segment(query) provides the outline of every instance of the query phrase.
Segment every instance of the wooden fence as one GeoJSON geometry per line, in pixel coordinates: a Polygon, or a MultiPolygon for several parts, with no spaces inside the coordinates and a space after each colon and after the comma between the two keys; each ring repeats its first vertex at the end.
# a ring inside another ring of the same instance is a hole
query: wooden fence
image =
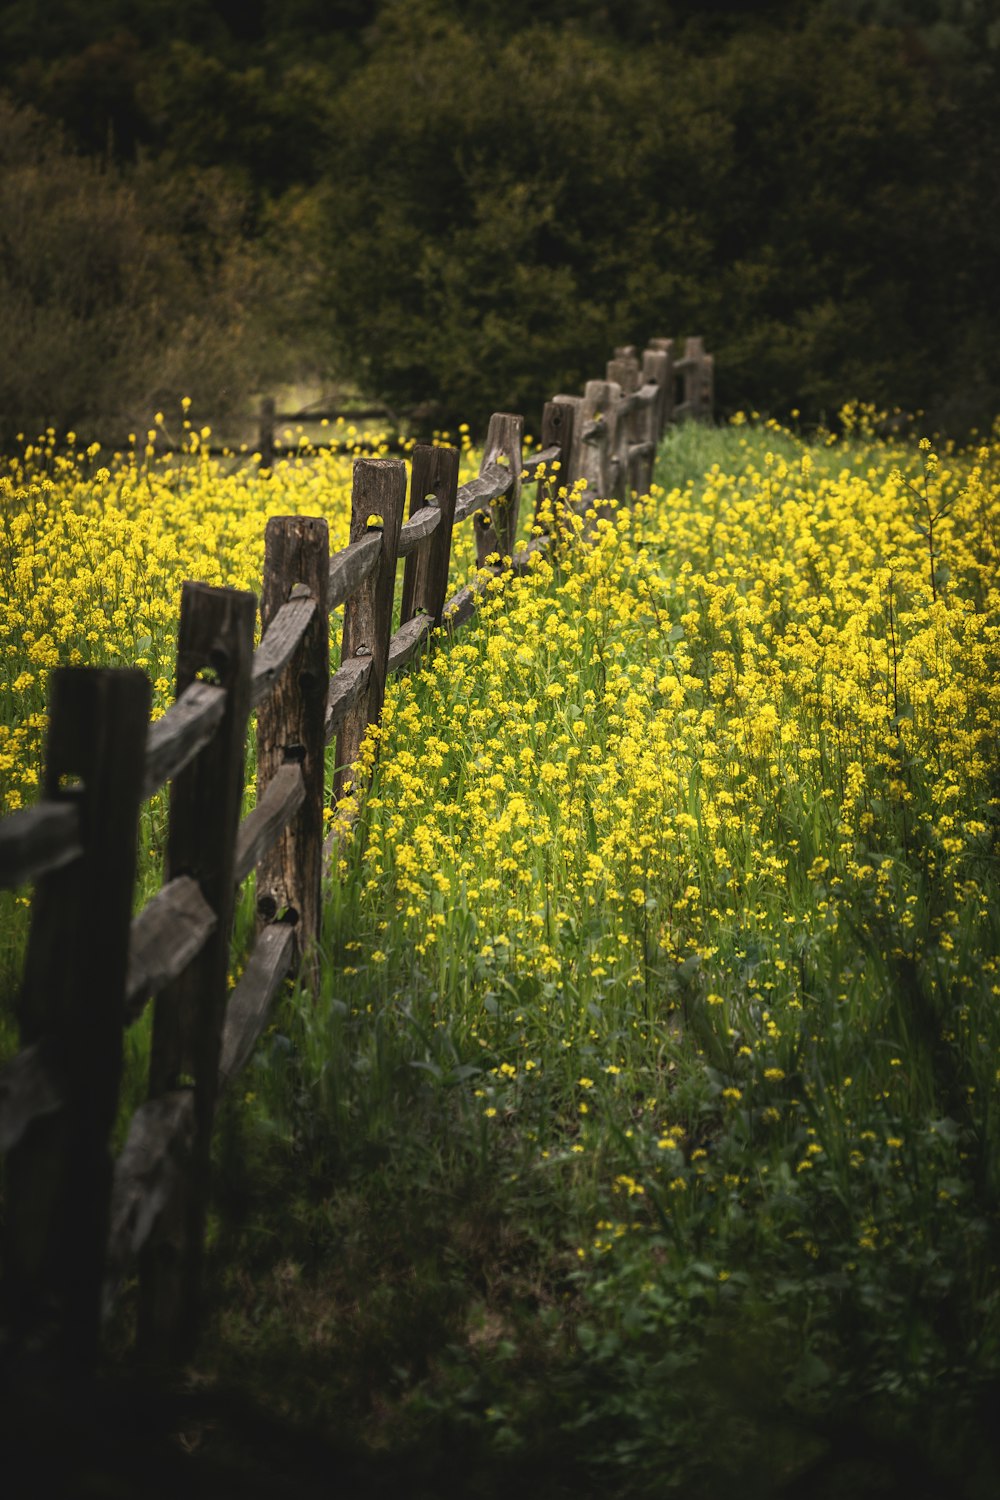
{"type": "Polygon", "coordinates": [[[640,358],[632,347],[617,350],[604,380],[589,382],[583,396],[558,396],[543,409],[540,452],[523,459],[521,416],[493,415],[478,477],[459,487],[457,450],[421,444],[413,449],[406,522],[407,466],[397,459],[359,459],[355,462],[349,546],[331,558],[324,519],[279,517],[267,522],[259,646],[253,649],[257,604],[254,594],[187,582],[183,587],[178,637],[176,702],[150,725],[150,683],[137,669],[60,668],[51,675],[48,736],[41,801],[0,821],[0,888],[35,883],[18,1016],[23,1049],[0,1072],[0,1151],[6,1152],[2,1315],[6,1350],[46,1348],[67,1366],[88,1368],[97,1356],[102,1322],[129,1267],[138,1266],[138,1352],[149,1363],[165,1364],[189,1355],[196,1338],[213,1119],[218,1096],[247,1063],[285,977],[315,983],[322,910],[326,746],[336,737],[335,797],[341,793],[367,727],[380,716],[387,677],[413,659],[438,624],[454,631],[470,618],[487,572],[522,571],[546,534],[514,554],[523,479],[538,481],[539,500],[582,477],[582,504],[648,490],[657,443],[668,421],[711,414],[711,359],[695,339],[675,364],[670,340],[654,340],[640,358]],[[118,1107],[124,1031],[153,1000],[149,1098],[134,1114],[120,1158],[112,1164],[108,1144],[118,1107]],[[133,917],[137,824],[142,802],[170,782],[165,884],[133,917]],[[237,888],[256,871],[257,935],[241,978],[228,994],[232,926],[237,888]],[[481,576],[446,602],[453,526],[472,518],[481,576]],[[248,724],[257,711],[257,796],[253,810],[240,822],[248,724]],[[344,605],[340,668],[330,675],[329,614],[344,605]],[[391,635],[397,562],[405,558],[400,628],[391,635]],[[684,380],[683,402],[675,402],[676,373],[684,380]]]}

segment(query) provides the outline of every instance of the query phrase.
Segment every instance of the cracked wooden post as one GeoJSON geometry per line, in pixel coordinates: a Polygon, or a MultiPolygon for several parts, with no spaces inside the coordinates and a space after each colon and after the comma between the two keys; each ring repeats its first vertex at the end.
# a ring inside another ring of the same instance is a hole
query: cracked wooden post
{"type": "MultiPolygon", "coordinates": [[[[641,425],[638,412],[629,412],[619,416],[617,425],[615,455],[618,466],[618,498],[625,504],[631,503],[633,487],[638,489],[640,485],[632,483],[636,477],[635,468],[629,453],[630,446],[640,440],[641,425]]],[[[608,381],[617,383],[624,398],[638,391],[640,383],[640,364],[634,353],[608,361],[606,373],[608,381]]]]}
{"type": "Polygon", "coordinates": [[[217,920],[211,935],[181,975],[159,992],[154,1005],[149,1098],[194,1088],[194,1140],[172,1202],[163,1212],[160,1228],[139,1256],[138,1342],[140,1357],[150,1364],[168,1364],[190,1356],[197,1338],[211,1139],[227,993],[231,933],[235,901],[235,848],[242,803],[247,723],[249,713],[256,601],[254,594],[188,582],[183,585],[177,659],[177,696],[207,671],[226,692],[224,715],[211,740],[171,783],[165,880],[192,875],[217,920]]]}
{"type": "Polygon", "coordinates": [[[669,351],[649,347],[642,354],[642,379],[644,384],[655,384],[658,389],[657,399],[651,409],[651,414],[648,420],[648,434],[657,444],[662,437],[666,424],[664,415],[669,392],[672,388],[672,369],[669,351]]]}
{"type": "Polygon", "coordinates": [[[361,541],[376,522],[383,541],[377,566],[345,603],[341,663],[363,656],[371,656],[372,667],[367,688],[345,718],[337,735],[334,798],[339,801],[345,795],[367,726],[378,721],[384,698],[393,609],[397,553],[406,493],[406,467],[402,460],[378,459],[357,459],[354,464],[350,542],[361,541]]]}
{"type": "Polygon", "coordinates": [[[557,398],[544,404],[539,445],[543,450],[557,446],[561,449],[558,472],[550,472],[538,483],[534,524],[541,526],[559,543],[564,512],[559,500],[559,490],[564,489],[569,495],[568,480],[577,414],[581,398],[557,398]],[[539,519],[547,498],[551,516],[547,523],[539,519]]]}
{"type": "Polygon", "coordinates": [[[82,853],[77,859],[39,879],[35,889],[23,982],[17,1006],[23,1046],[39,1043],[62,1096],[62,1108],[32,1122],[7,1155],[4,1226],[4,1320],[16,1340],[51,1333],[59,1361],[69,1368],[86,1369],[97,1355],[112,1176],[109,1139],[116,1115],[121,1072],[125,995],[136,858],[136,842],[151,694],[148,677],[138,670],[62,668],[52,673],[43,796],[57,804],[72,803],[78,808],[82,853]]]}
{"type": "Polygon", "coordinates": [[[621,394],[617,383],[595,380],[587,383],[580,414],[580,442],[579,477],[585,480],[584,502],[588,505],[596,505],[599,517],[610,515],[612,507],[602,503],[618,497],[620,486],[619,464],[616,456],[617,420],[615,405],[621,394]]]}
{"type": "Polygon", "coordinates": [[[664,393],[660,417],[661,423],[660,434],[661,438],[666,428],[674,422],[674,410],[676,403],[676,378],[674,370],[674,340],[670,338],[652,338],[649,344],[650,350],[666,354],[668,363],[663,385],[664,393]]]}
{"type": "Polygon", "coordinates": [[[502,464],[510,469],[513,479],[512,487],[502,499],[491,503],[489,514],[477,511],[475,519],[477,554],[477,566],[485,567],[487,558],[496,554],[501,560],[512,557],[515,549],[520,503],[524,417],[515,414],[494,413],[490,419],[480,472],[485,472],[491,465],[502,464]]]}
{"type": "Polygon", "coordinates": [[[294,924],[295,958],[305,983],[315,992],[321,916],[325,791],[325,718],[329,679],[329,544],[326,520],[295,516],[269,519],[265,534],[265,562],[260,609],[263,636],[282,607],[294,597],[310,596],[317,605],[298,647],[258,711],[257,803],[283,764],[298,763],[305,789],[303,801],[276,841],[257,864],[256,899],[259,926],[279,917],[294,924]]]}
{"type": "Polygon", "coordinates": [[[453,526],[458,484],[459,452],[456,448],[417,444],[412,450],[409,515],[410,519],[429,503],[435,504],[441,512],[441,520],[428,542],[407,557],[405,563],[401,615],[401,625],[423,611],[433,619],[435,625],[440,625],[447,592],[453,526]]]}

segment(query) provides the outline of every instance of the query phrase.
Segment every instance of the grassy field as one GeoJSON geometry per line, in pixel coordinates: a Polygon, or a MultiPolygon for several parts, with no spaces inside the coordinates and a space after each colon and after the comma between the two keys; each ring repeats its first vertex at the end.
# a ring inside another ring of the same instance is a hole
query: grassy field
{"type": "MultiPolygon", "coordinates": [[[[435,1494],[458,1473],[468,1494],[713,1495],[738,1482],[742,1495],[993,1495],[1000,1475],[991,1417],[1000,1385],[998,1082],[1000,719],[1000,441],[961,452],[874,435],[873,413],[855,409],[842,436],[804,439],[768,424],[678,429],[663,443],[652,495],[599,523],[588,547],[570,534],[523,579],[496,584],[472,625],[389,691],[370,796],[329,888],[322,992],[316,1003],[291,990],[219,1125],[208,1332],[192,1384],[229,1392],[298,1427],[398,1493],[435,1494]]],[[[128,477],[45,458],[50,486],[16,475],[4,508],[5,771],[9,806],[30,797],[44,667],[57,658],[146,659],[164,702],[178,578],[253,584],[266,512],[321,510],[346,534],[346,479],[302,459],[266,485],[194,464],[186,487],[137,457],[128,477]],[[30,660],[13,652],[15,614],[39,609],[30,660]],[[99,558],[89,523],[121,538],[99,558]],[[84,562],[59,572],[78,529],[84,562]],[[107,627],[93,624],[96,580],[107,627]]],[[[163,809],[152,808],[145,828],[146,883],[158,869],[163,809]]],[[[191,1425],[185,1444],[210,1452],[225,1439],[209,1422],[191,1425]]],[[[141,1091],[142,1028],[132,1032],[130,1093],[141,1091]]],[[[8,907],[6,966],[13,973],[20,918],[8,907]]]]}

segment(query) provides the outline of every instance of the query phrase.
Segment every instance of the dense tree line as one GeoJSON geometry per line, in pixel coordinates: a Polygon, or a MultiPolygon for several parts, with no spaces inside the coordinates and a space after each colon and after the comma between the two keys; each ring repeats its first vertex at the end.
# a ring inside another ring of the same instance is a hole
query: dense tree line
{"type": "MultiPolygon", "coordinates": [[[[233,391],[270,366],[333,371],[392,401],[448,421],[507,405],[533,410],[544,396],[597,370],[609,344],[658,332],[702,332],[715,352],[723,405],[830,415],[850,396],[927,411],[931,419],[961,429],[1000,410],[1000,311],[991,290],[1000,258],[1000,26],[985,0],[781,0],[748,8],[716,0],[553,0],[542,17],[530,0],[293,0],[172,0],[35,1],[0,11],[0,78],[23,140],[28,108],[58,123],[62,138],[47,137],[48,169],[85,184],[96,215],[109,191],[127,195],[164,256],[168,309],[197,287],[205,317],[243,351],[227,373],[202,382],[233,391]],[[196,207],[207,200],[226,204],[224,232],[196,207]]],[[[22,259],[37,252],[55,208],[42,188],[32,209],[21,164],[21,202],[35,238],[7,244],[0,262],[0,296],[31,319],[22,259]]],[[[94,310],[114,278],[90,269],[94,310]]]]}

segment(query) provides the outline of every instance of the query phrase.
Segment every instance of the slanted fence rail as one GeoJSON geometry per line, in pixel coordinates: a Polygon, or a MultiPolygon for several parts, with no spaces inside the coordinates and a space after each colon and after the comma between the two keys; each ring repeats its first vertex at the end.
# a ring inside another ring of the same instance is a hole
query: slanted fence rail
{"type": "Polygon", "coordinates": [[[23,1048],[0,1072],[0,1150],[6,1153],[3,1253],[3,1333],[7,1348],[48,1347],[67,1365],[86,1368],[97,1356],[102,1321],[131,1267],[138,1272],[138,1345],[143,1359],[162,1365],[186,1356],[196,1341],[213,1118],[219,1094],[245,1067],[285,978],[316,984],[322,879],[337,832],[326,836],[326,747],[336,738],[334,799],[342,798],[366,730],[381,714],[387,677],[413,660],[436,627],[461,628],[490,574],[523,571],[547,534],[515,553],[522,483],[536,481],[540,502],[583,479],[580,509],[648,490],[658,440],[671,420],[711,416],[711,359],[695,339],[675,364],[671,340],[654,340],[647,350],[617,349],[604,380],[589,382],[583,396],[558,396],[544,407],[539,452],[523,457],[523,418],[505,413],[492,417],[478,477],[459,487],[456,449],[418,444],[412,453],[406,520],[407,465],[393,458],[355,462],[349,545],[331,558],[324,519],[276,517],[266,525],[260,644],[253,648],[258,603],[253,594],[190,582],[183,586],[178,636],[176,702],[150,725],[150,681],[139,670],[62,668],[52,672],[43,795],[37,805],[0,820],[0,888],[35,884],[18,1014],[23,1048]],[[108,1143],[118,1108],[124,1032],[153,1003],[149,1096],[132,1118],[124,1150],[112,1164],[108,1143]],[[165,883],[137,915],[132,915],[138,818],[142,802],[170,783],[165,883]],[[238,984],[227,992],[237,888],[254,871],[257,933],[238,984]],[[475,530],[478,579],[446,599],[453,528],[470,518],[475,530]],[[256,712],[257,784],[255,808],[241,821],[247,729],[256,712]],[[330,614],[344,606],[339,669],[330,673],[330,614]],[[400,627],[391,634],[398,559],[404,560],[400,627]]]}

